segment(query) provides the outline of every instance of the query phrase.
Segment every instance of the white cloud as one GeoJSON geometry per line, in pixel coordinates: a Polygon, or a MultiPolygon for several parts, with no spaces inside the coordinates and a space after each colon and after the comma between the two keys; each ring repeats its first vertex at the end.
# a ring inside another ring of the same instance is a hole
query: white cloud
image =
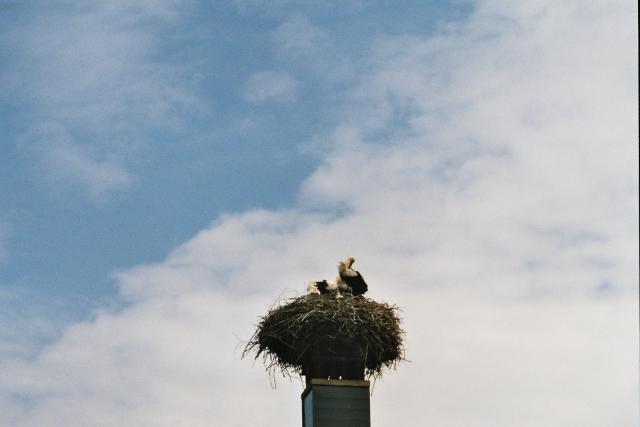
{"type": "MultiPolygon", "coordinates": [[[[3,282],[0,286],[0,350],[1,358],[21,358],[28,359],[38,354],[43,342],[48,342],[61,335],[60,325],[64,322],[64,316],[60,316],[61,312],[69,313],[69,307],[74,303],[34,291],[29,290],[24,287],[3,282]]],[[[68,317],[67,321],[73,320],[68,317]]]]}
{"type": "Polygon", "coordinates": [[[291,102],[295,100],[299,83],[288,74],[284,72],[264,71],[253,74],[245,84],[241,94],[243,99],[248,102],[255,103],[261,103],[270,101],[283,102],[291,102]]]}
{"type": "Polygon", "coordinates": [[[256,211],[224,217],[175,250],[162,262],[117,273],[122,292],[129,306],[121,311],[100,313],[95,320],[73,326],[34,360],[6,359],[0,363],[0,422],[15,426],[80,425],[293,425],[299,423],[301,384],[282,382],[272,391],[260,366],[239,360],[240,340],[250,335],[253,321],[282,290],[303,291],[306,280],[334,276],[336,260],[352,253],[370,285],[372,298],[398,303],[404,310],[409,362],[377,384],[372,398],[373,425],[421,423],[442,426],[476,425],[497,426],[636,425],[638,421],[638,237],[636,100],[635,15],[625,2],[603,2],[586,7],[580,2],[492,2],[480,2],[474,15],[450,32],[431,39],[385,38],[375,43],[368,72],[363,76],[344,124],[327,133],[325,162],[304,184],[298,205],[286,211],[256,211]]]}

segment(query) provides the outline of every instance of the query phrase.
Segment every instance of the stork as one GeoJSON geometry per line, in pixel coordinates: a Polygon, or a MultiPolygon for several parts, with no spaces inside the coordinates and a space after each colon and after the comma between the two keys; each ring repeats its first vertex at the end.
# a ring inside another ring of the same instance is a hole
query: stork
{"type": "Polygon", "coordinates": [[[344,261],[340,261],[338,267],[338,288],[346,292],[350,293],[354,296],[358,296],[363,294],[368,291],[368,286],[360,273],[352,268],[352,266],[355,261],[355,257],[349,257],[344,261]]]}
{"type": "Polygon", "coordinates": [[[320,281],[310,281],[307,286],[307,295],[320,295],[333,294],[335,295],[339,294],[338,287],[336,283],[331,283],[326,280],[320,281]]]}

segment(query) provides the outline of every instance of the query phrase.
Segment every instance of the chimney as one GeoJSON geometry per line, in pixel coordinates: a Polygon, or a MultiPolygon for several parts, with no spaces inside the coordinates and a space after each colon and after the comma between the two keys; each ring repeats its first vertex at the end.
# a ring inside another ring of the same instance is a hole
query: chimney
{"type": "Polygon", "coordinates": [[[364,380],[364,362],[355,355],[350,355],[348,350],[343,348],[340,355],[312,354],[308,355],[303,364],[303,373],[306,379],[306,387],[301,397],[302,401],[302,427],[370,427],[370,382],[364,380]]]}
{"type": "Polygon", "coordinates": [[[361,380],[312,379],[307,380],[307,387],[302,394],[302,427],[370,427],[370,386],[369,381],[361,380]]]}

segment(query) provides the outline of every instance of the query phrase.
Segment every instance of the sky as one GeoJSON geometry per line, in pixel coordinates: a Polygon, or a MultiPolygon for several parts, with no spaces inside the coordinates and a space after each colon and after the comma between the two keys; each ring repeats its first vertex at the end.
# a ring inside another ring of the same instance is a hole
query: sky
{"type": "Polygon", "coordinates": [[[640,421],[638,355],[638,86],[637,3],[625,0],[561,1],[542,0],[364,1],[243,0],[208,3],[184,0],[0,1],[0,426],[299,426],[301,381],[277,377],[275,389],[260,362],[239,357],[258,319],[279,298],[302,295],[309,280],[335,277],[337,261],[351,255],[369,284],[369,297],[400,306],[406,334],[406,362],[374,384],[371,425],[506,426],[637,426],[640,421]]]}

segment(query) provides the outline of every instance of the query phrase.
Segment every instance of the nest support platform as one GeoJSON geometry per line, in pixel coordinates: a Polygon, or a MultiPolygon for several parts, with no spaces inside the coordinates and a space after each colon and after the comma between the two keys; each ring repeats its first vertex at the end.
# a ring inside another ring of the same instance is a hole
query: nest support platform
{"type": "Polygon", "coordinates": [[[312,379],[354,380],[364,380],[365,376],[365,364],[363,360],[357,357],[349,356],[332,356],[308,354],[305,358],[302,365],[301,374],[305,376],[307,383],[312,379]]]}

